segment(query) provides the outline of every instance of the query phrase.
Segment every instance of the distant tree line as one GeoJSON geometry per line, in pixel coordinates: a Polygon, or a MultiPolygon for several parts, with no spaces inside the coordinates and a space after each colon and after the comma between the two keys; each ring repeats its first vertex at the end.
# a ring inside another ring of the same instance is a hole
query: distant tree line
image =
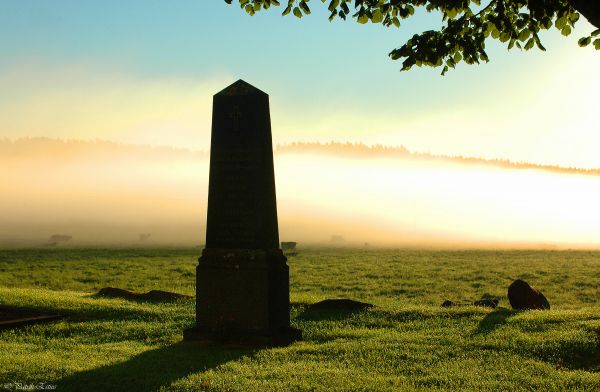
{"type": "MultiPolygon", "coordinates": [[[[101,140],[66,140],[36,137],[16,139],[0,138],[0,161],[9,159],[26,160],[34,158],[65,161],[80,157],[108,160],[117,158],[148,158],[164,160],[205,159],[209,158],[209,152],[164,146],[134,145],[101,140]]],[[[339,142],[332,142],[327,143],[313,142],[296,142],[278,145],[275,150],[275,154],[296,153],[311,153],[344,156],[355,158],[378,158],[383,157],[441,161],[468,164],[475,164],[492,166],[510,169],[534,169],[569,174],[600,175],[600,168],[590,169],[552,165],[546,165],[524,162],[515,162],[505,159],[489,159],[457,155],[453,156],[434,154],[426,152],[413,152],[402,146],[389,146],[380,144],[368,145],[363,143],[339,142]]]]}
{"type": "Polygon", "coordinates": [[[38,158],[52,157],[54,159],[58,158],[62,160],[74,157],[85,156],[89,157],[106,158],[113,156],[142,156],[147,155],[158,156],[162,159],[177,158],[200,158],[208,156],[208,152],[191,150],[166,146],[157,146],[129,144],[103,140],[99,139],[93,140],[65,139],[42,137],[27,137],[15,139],[0,138],[0,157],[7,158],[21,158],[34,156],[38,158]]]}
{"type": "Polygon", "coordinates": [[[566,167],[555,165],[545,165],[526,162],[515,162],[505,159],[491,159],[472,157],[467,157],[460,155],[453,156],[433,154],[426,152],[412,152],[403,146],[388,146],[379,144],[371,145],[367,145],[363,143],[350,143],[330,142],[326,143],[312,142],[293,142],[293,143],[278,145],[276,149],[276,153],[308,153],[331,154],[364,158],[373,157],[389,157],[444,161],[467,164],[475,164],[493,166],[511,169],[534,169],[569,174],[600,175],[600,169],[589,169],[573,167],[566,167]]]}

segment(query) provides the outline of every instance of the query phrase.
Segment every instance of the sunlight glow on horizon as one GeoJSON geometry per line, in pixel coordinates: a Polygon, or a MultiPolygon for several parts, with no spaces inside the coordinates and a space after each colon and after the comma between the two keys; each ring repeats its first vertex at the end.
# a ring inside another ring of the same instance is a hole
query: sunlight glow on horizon
{"type": "Polygon", "coordinates": [[[395,242],[392,233],[401,233],[416,242],[426,243],[428,237],[435,241],[519,243],[519,242],[540,243],[599,244],[600,234],[600,212],[596,207],[597,197],[600,193],[600,177],[572,176],[528,170],[520,171],[412,160],[399,161],[380,159],[364,162],[347,159],[285,155],[278,159],[278,187],[286,190],[285,198],[295,194],[296,202],[306,204],[306,189],[317,189],[319,199],[306,206],[305,211],[316,210],[339,216],[353,216],[356,221],[371,220],[388,229],[386,235],[379,235],[380,242],[395,242]],[[310,179],[299,181],[303,171],[311,174],[310,179]]]}
{"type": "MultiPolygon", "coordinates": [[[[331,245],[331,236],[341,236],[346,241],[332,245],[373,246],[477,247],[498,248],[524,247],[600,248],[600,209],[596,208],[597,196],[600,192],[600,176],[557,173],[539,170],[500,168],[471,163],[446,162],[407,156],[361,158],[309,153],[279,152],[274,156],[281,241],[297,241],[303,244],[331,245]]],[[[197,245],[203,243],[208,189],[208,155],[130,146],[84,144],[55,142],[54,146],[70,150],[71,154],[45,154],[38,144],[34,150],[0,158],[4,181],[0,186],[0,244],[15,242],[41,244],[50,234],[61,233],[72,235],[78,244],[135,243],[139,233],[152,233],[154,243],[197,245]]]]}

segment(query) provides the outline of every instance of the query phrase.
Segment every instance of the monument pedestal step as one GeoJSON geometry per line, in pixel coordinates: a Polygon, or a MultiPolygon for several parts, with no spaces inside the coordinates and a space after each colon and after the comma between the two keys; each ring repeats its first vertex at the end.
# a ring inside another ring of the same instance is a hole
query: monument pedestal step
{"type": "Polygon", "coordinates": [[[272,333],[261,333],[253,331],[245,331],[229,329],[215,330],[209,330],[205,328],[193,327],[188,329],[184,330],[183,339],[186,342],[191,342],[209,345],[213,345],[243,347],[272,347],[285,346],[297,341],[302,341],[302,331],[292,327],[285,328],[272,333]]]}

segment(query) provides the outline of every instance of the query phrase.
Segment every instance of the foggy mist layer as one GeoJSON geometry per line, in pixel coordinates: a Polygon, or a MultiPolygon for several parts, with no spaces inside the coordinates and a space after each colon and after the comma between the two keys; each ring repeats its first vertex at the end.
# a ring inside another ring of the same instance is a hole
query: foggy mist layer
{"type": "MultiPolygon", "coordinates": [[[[280,237],[281,241],[298,241],[301,245],[364,246],[493,247],[597,247],[600,243],[600,210],[596,206],[600,191],[600,176],[567,171],[493,165],[471,160],[446,160],[405,154],[373,153],[366,158],[327,149],[276,149],[275,165],[280,237]]],[[[107,142],[62,141],[47,139],[24,139],[15,141],[0,141],[0,217],[0,246],[43,245],[55,234],[72,236],[69,245],[139,244],[148,245],[202,245],[204,241],[209,170],[208,153],[176,149],[126,145],[107,142]]]]}

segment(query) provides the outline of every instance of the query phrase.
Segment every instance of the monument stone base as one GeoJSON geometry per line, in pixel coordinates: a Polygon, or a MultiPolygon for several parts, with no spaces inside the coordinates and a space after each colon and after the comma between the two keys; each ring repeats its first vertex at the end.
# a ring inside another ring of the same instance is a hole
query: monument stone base
{"type": "Polygon", "coordinates": [[[289,272],[285,257],[279,249],[268,250],[234,249],[205,249],[197,265],[196,306],[196,325],[184,332],[184,340],[212,344],[218,344],[252,346],[282,346],[301,339],[301,330],[290,327],[289,312],[289,272]]]}
{"type": "Polygon", "coordinates": [[[237,347],[279,347],[286,346],[294,342],[302,340],[302,334],[301,330],[291,327],[284,330],[276,331],[265,335],[252,331],[237,330],[219,331],[203,329],[196,326],[188,329],[184,330],[184,342],[191,342],[203,345],[213,345],[237,347]]]}

